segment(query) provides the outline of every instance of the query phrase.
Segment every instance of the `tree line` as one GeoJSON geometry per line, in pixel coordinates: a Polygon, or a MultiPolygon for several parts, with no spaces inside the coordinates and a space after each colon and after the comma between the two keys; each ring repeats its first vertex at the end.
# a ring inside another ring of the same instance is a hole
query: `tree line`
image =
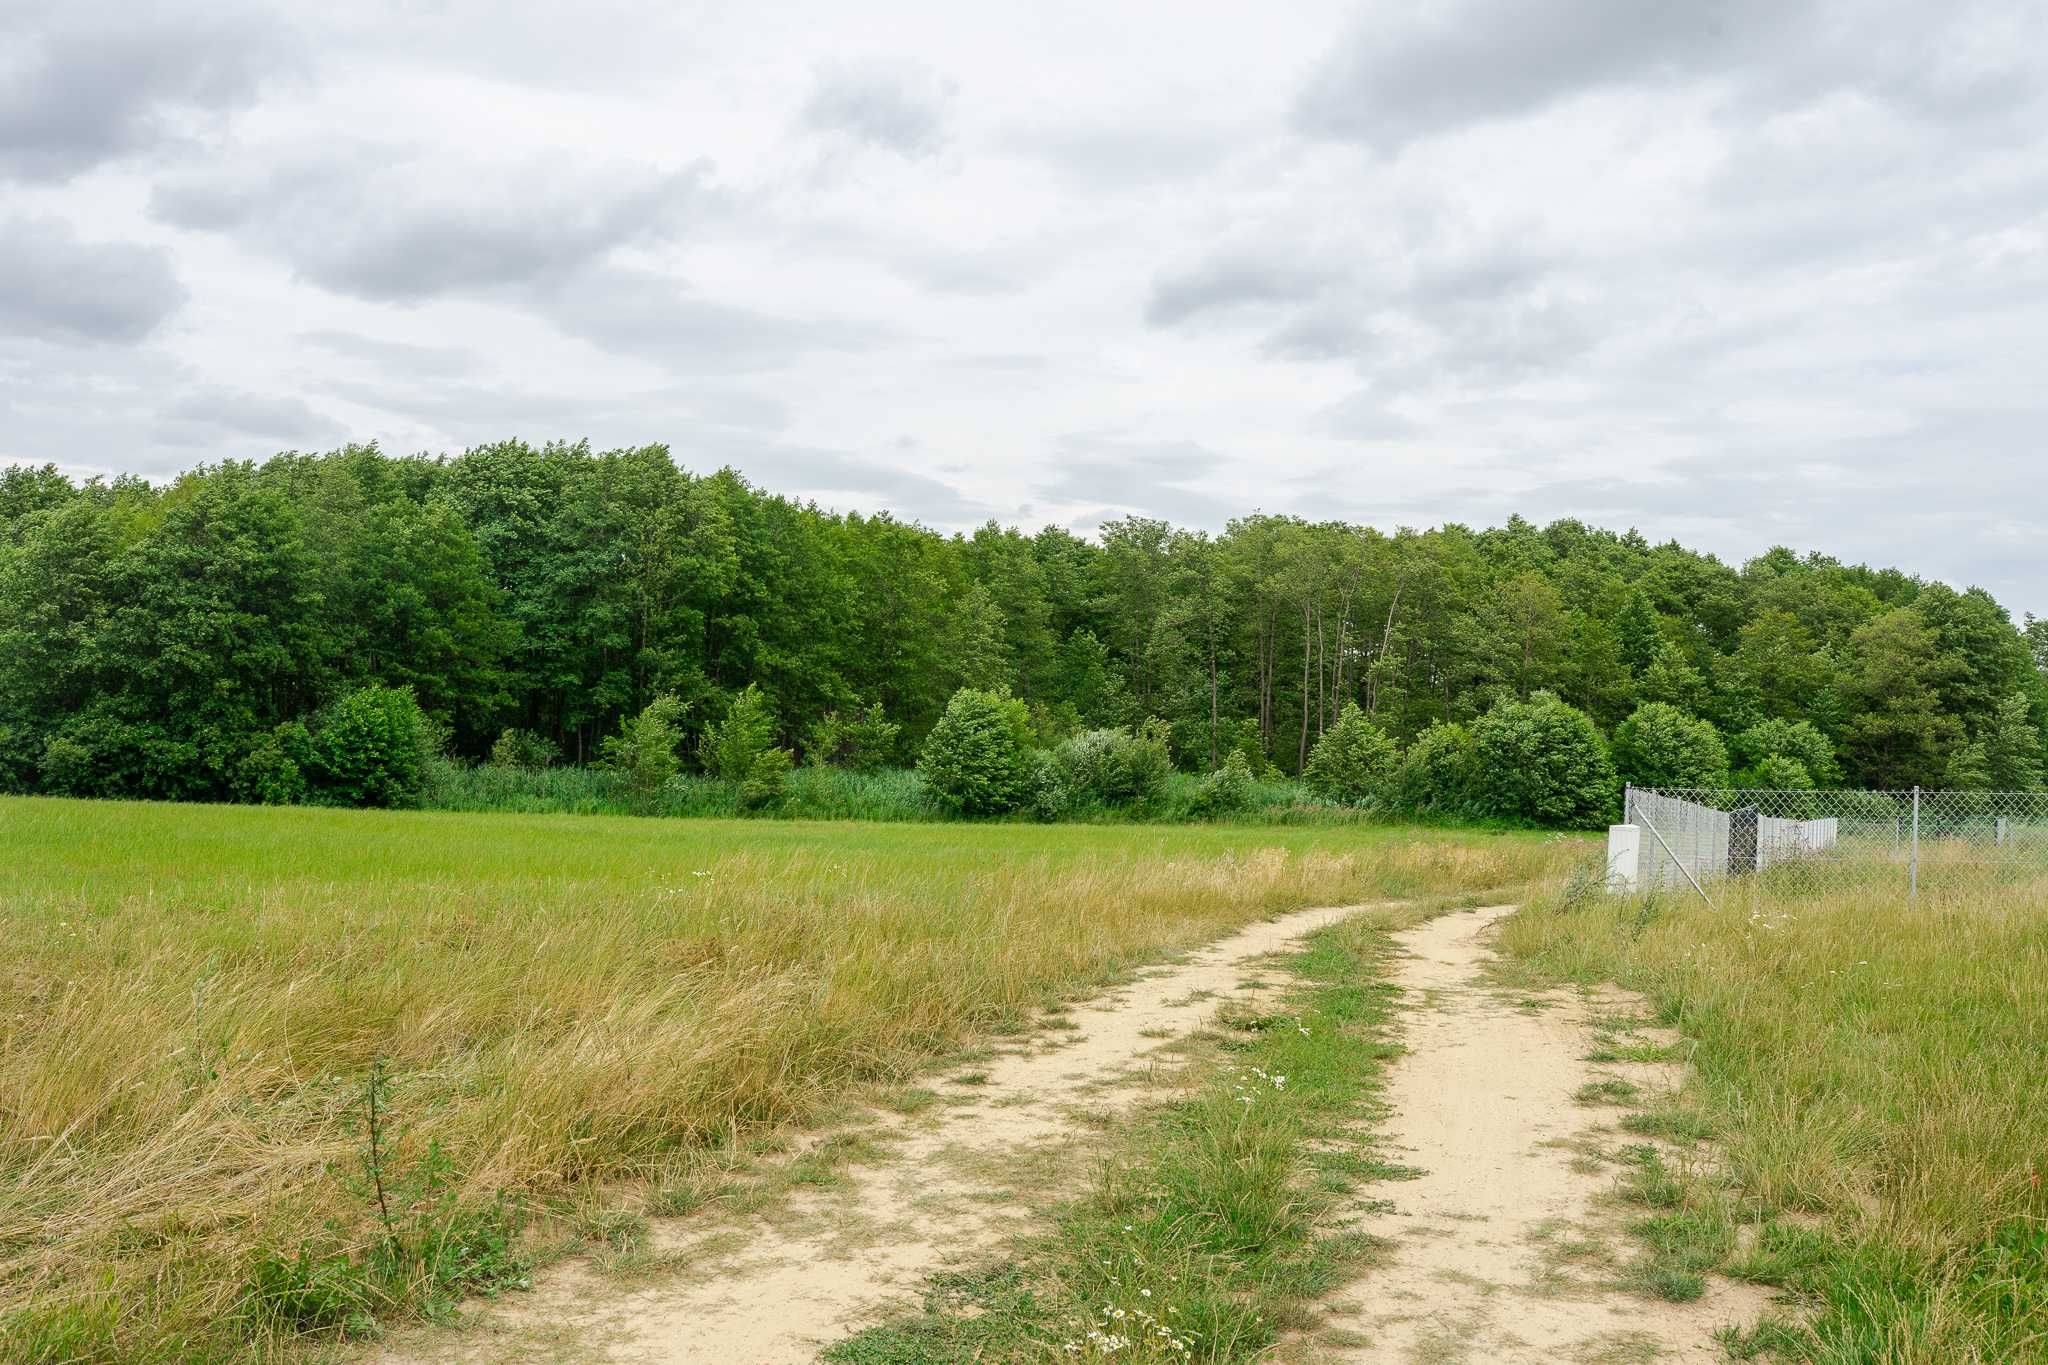
{"type": "Polygon", "coordinates": [[[1135,516],[1106,523],[1093,540],[1056,527],[945,534],[884,514],[839,513],[757,489],[732,470],[689,474],[660,445],[611,451],[507,441],[444,457],[390,457],[372,446],[203,466],[160,486],[132,477],[72,481],[50,466],[0,470],[0,788],[20,792],[206,800],[389,799],[362,775],[407,695],[449,756],[523,764],[631,764],[635,729],[652,704],[683,766],[733,765],[733,725],[794,762],[913,763],[963,688],[1003,703],[1004,726],[1047,750],[1095,731],[1147,737],[1182,771],[1245,767],[1317,778],[1317,744],[1346,726],[1321,763],[1364,762],[1383,792],[1418,744],[1471,764],[1473,728],[1585,726],[1613,777],[1666,784],[2034,786],[2048,717],[2048,621],[2014,622],[1989,594],[1780,548],[1733,568],[1708,555],[1570,521],[1394,531],[1274,515],[1242,516],[1217,535],[1135,516]]]}

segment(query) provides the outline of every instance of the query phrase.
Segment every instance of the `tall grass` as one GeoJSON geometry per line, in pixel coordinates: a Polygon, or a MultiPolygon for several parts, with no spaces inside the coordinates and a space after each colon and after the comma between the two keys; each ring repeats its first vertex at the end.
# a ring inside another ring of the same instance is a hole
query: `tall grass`
{"type": "Polygon", "coordinates": [[[1729,1269],[1790,1287],[1811,1299],[1807,1326],[1774,1335],[1789,1355],[1819,1360],[1961,1362],[2048,1359],[2048,963],[2048,878],[1992,890],[1926,891],[1914,905],[1894,885],[1878,893],[1719,886],[1718,909],[1689,898],[1614,900],[1596,894],[1531,907],[1507,924],[1507,950],[1582,980],[1614,979],[1648,993],[1695,1042],[1692,1098],[1706,1127],[1718,1134],[1736,1193],[1696,1185],[1690,1196],[1704,1215],[1758,1224],[1756,1251],[1730,1260],[1729,1269]]]}
{"type": "Polygon", "coordinates": [[[166,1358],[218,1350],[265,1330],[249,1289],[254,1271],[312,1239],[320,1253],[363,1246],[370,1224],[333,1172],[352,1160],[365,1073],[382,1057],[414,1148],[438,1142],[461,1190],[534,1197],[663,1169],[753,1127],[805,1119],[846,1083],[903,1075],[980,1030],[1018,1021],[1046,996],[1083,989],[1148,956],[1208,939],[1277,909],[1386,896],[1512,888],[1558,871],[1584,844],[1532,835],[1426,835],[1414,830],[999,826],[704,822],[218,807],[0,799],[0,975],[12,992],[0,1024],[0,1344],[23,1357],[62,1337],[72,1358],[166,1358]]]}

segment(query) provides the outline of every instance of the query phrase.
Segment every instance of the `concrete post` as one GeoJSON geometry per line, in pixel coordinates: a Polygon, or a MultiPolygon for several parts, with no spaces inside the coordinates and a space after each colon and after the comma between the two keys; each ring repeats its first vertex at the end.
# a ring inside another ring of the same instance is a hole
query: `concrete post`
{"type": "Polygon", "coordinates": [[[1607,890],[1616,894],[1632,894],[1640,890],[1641,827],[1633,824],[1610,825],[1608,838],[1606,884],[1607,890]]]}

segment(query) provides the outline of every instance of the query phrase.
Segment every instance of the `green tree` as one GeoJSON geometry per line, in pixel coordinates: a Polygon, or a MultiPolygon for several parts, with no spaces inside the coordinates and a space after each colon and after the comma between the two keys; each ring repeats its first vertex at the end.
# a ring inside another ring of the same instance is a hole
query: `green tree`
{"type": "Polygon", "coordinates": [[[1622,610],[1616,618],[1614,628],[1621,656],[1631,675],[1639,678],[1652,666],[1663,644],[1658,614],[1647,592],[1638,584],[1631,592],[1622,610]]]}
{"type": "Polygon", "coordinates": [[[1849,769],[1860,785],[1882,789],[1941,785],[1951,758],[1965,739],[1962,723],[1943,709],[1939,690],[1957,670],[1957,662],[1938,653],[1933,634],[1912,608],[1898,608],[1883,614],[1857,630],[1849,642],[1850,663],[1845,692],[1853,711],[1843,739],[1849,769]]]}
{"type": "Polygon", "coordinates": [[[1021,809],[1031,797],[1037,770],[1031,743],[1030,718],[1023,703],[1005,693],[964,687],[956,692],[922,746],[919,767],[927,789],[943,807],[974,818],[1005,814],[1021,809]]]}
{"type": "Polygon", "coordinates": [[[1612,746],[1612,761],[1622,779],[1635,785],[1660,788],[1724,788],[1729,782],[1729,769],[1727,749],[1714,725],[1665,703],[1653,702],[1641,706],[1616,729],[1612,746]]]}
{"type": "Polygon", "coordinates": [[[1311,752],[1303,777],[1313,791],[1324,799],[1354,806],[1382,798],[1398,760],[1398,753],[1392,741],[1353,703],[1347,703],[1336,725],[1326,731],[1311,752]]]}
{"type": "Polygon", "coordinates": [[[1489,814],[1548,825],[1582,827],[1602,822],[1616,806],[1617,780],[1604,744],[1588,717],[1547,692],[1536,692],[1528,702],[1507,702],[1496,706],[1472,726],[1478,801],[1489,814]]]}
{"type": "Polygon", "coordinates": [[[2042,738],[2030,713],[2030,703],[2020,691],[2002,701],[1993,719],[1968,747],[1977,751],[1982,768],[1982,785],[1996,792],[2033,792],[2042,786],[2042,738]]]}
{"type": "Polygon", "coordinates": [[[613,772],[628,792],[644,801],[653,798],[681,770],[678,749],[683,737],[682,722],[686,706],[672,694],[661,694],[650,701],[638,714],[621,719],[617,733],[604,739],[601,748],[602,762],[613,772]]]}
{"type": "Polygon", "coordinates": [[[793,767],[793,754],[775,745],[776,723],[766,697],[751,683],[732,699],[723,717],[708,728],[702,742],[705,767],[712,776],[738,785],[743,807],[754,808],[777,802],[786,794],[788,777],[793,767]]]}

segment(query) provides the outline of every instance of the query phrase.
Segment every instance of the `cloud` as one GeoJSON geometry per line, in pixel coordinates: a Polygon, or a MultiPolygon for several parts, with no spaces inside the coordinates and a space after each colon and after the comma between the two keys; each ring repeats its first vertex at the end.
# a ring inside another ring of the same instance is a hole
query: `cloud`
{"type": "Polygon", "coordinates": [[[286,31],[258,7],[229,4],[155,3],[137,6],[108,0],[15,0],[9,7],[7,42],[0,45],[0,180],[64,181],[111,160],[182,139],[194,119],[221,118],[250,106],[266,78],[297,66],[298,54],[286,31]]]}
{"type": "Polygon", "coordinates": [[[1313,298],[1333,282],[1329,272],[1273,255],[1233,251],[1204,261],[1188,269],[1158,276],[1153,282],[1145,310],[1145,321],[1155,326],[1175,326],[1205,314],[1231,311],[1254,305],[1281,304],[1313,298]]]}
{"type": "Polygon", "coordinates": [[[1184,523],[1214,525],[1248,510],[1212,493],[1211,477],[1229,463],[1221,453],[1191,440],[1139,440],[1103,433],[1075,433],[1062,438],[1053,478],[1035,491],[1051,501],[1092,509],[1099,515],[1120,512],[1166,518],[1184,523]]]}
{"type": "Polygon", "coordinates": [[[274,447],[311,447],[344,441],[348,433],[341,424],[314,411],[303,398],[292,394],[261,394],[233,388],[205,385],[187,390],[158,410],[159,438],[171,444],[195,447],[245,445],[253,438],[274,443],[274,447]]]}
{"type": "Polygon", "coordinates": [[[150,203],[154,216],[179,227],[231,234],[290,264],[301,276],[338,293],[379,302],[415,303],[437,297],[559,280],[624,246],[670,237],[692,220],[715,212],[705,163],[664,171],[638,166],[573,166],[554,159],[491,165],[450,164],[438,157],[397,148],[358,144],[289,152],[282,149],[159,181],[150,203]]]}
{"type": "Polygon", "coordinates": [[[356,361],[373,369],[405,374],[456,377],[473,373],[482,361],[478,353],[465,347],[425,345],[377,337],[336,329],[316,329],[298,333],[297,340],[334,356],[356,361]]]}
{"type": "Polygon", "coordinates": [[[0,321],[8,332],[55,342],[132,344],[146,337],[183,304],[186,294],[164,249],[134,243],[89,241],[81,238],[69,224],[49,217],[0,220],[0,321]]]}
{"type": "Polygon", "coordinates": [[[1195,178],[1216,168],[1229,158],[1234,144],[1230,130],[1219,126],[1167,124],[1140,126],[1117,122],[1059,123],[1016,128],[1003,137],[1003,146],[1017,154],[1042,162],[1087,191],[1116,190],[1195,178]]]}
{"type": "Polygon", "coordinates": [[[1316,67],[1294,103],[1295,125],[1308,134],[1396,149],[1422,137],[1541,112],[1571,98],[1613,90],[1715,84],[1739,105],[1775,109],[1848,91],[1937,120],[1977,118],[2002,111],[2028,95],[2026,43],[2040,38],[2041,25],[2006,3],[1927,6],[1908,0],[1723,0],[1692,4],[1647,4],[1632,0],[1557,0],[1538,6],[1515,0],[1458,0],[1436,5],[1365,11],[1316,67]]]}
{"type": "Polygon", "coordinates": [[[749,371],[782,366],[804,354],[822,351],[850,351],[875,344],[888,334],[880,325],[793,318],[701,297],[671,277],[629,267],[598,266],[553,283],[538,299],[541,310],[564,331],[614,351],[656,360],[689,373],[749,371]]]}
{"type": "Polygon", "coordinates": [[[947,109],[956,89],[952,83],[918,66],[870,59],[858,62],[831,62],[816,69],[811,90],[799,113],[799,123],[813,132],[888,151],[911,160],[934,156],[947,140],[947,109]]]}

